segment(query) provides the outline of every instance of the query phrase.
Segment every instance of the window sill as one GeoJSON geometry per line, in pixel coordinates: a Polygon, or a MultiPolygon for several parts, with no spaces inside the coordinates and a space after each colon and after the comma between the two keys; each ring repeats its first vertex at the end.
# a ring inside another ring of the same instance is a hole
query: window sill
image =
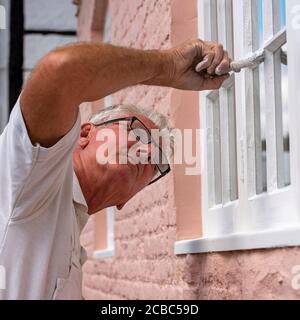
{"type": "Polygon", "coordinates": [[[101,250],[97,250],[93,252],[93,258],[98,259],[100,259],[112,257],[115,255],[115,250],[112,248],[107,248],[109,249],[101,250]]]}
{"type": "Polygon", "coordinates": [[[244,250],[254,249],[272,248],[292,246],[296,246],[300,245],[300,224],[294,228],[276,229],[250,233],[239,233],[215,237],[176,241],[174,247],[174,252],[176,255],[183,254],[213,252],[244,250]]]}

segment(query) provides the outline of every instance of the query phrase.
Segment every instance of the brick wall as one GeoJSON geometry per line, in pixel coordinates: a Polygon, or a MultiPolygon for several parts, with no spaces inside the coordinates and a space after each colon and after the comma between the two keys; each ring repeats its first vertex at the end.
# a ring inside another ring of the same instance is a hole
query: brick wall
{"type": "MultiPolygon", "coordinates": [[[[291,288],[291,268],[300,263],[300,250],[296,248],[288,249],[264,250],[175,256],[173,250],[176,234],[176,215],[178,210],[174,193],[174,176],[171,174],[160,183],[147,188],[128,203],[123,210],[116,212],[115,235],[115,257],[101,260],[89,258],[84,267],[83,295],[87,299],[223,299],[300,298],[300,292],[291,288]]],[[[172,19],[172,6],[179,2],[178,0],[109,0],[112,19],[111,38],[113,44],[142,48],[167,48],[171,46],[172,30],[177,22],[172,19]]],[[[166,115],[172,114],[171,105],[174,101],[174,90],[164,88],[137,86],[119,92],[113,95],[113,103],[127,102],[158,109],[166,115]]],[[[91,218],[82,236],[82,242],[91,255],[93,248],[95,227],[93,218],[91,218]]],[[[82,10],[88,10],[87,6],[96,0],[83,0],[82,10]]],[[[186,0],[185,4],[195,4],[195,0],[186,0]]]]}

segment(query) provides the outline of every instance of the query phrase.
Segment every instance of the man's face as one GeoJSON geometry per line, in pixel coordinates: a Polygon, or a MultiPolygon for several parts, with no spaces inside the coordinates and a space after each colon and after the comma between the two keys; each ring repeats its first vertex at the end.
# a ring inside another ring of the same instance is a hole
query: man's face
{"type": "MultiPolygon", "coordinates": [[[[144,144],[136,139],[136,136],[130,128],[130,121],[118,121],[102,126],[94,126],[90,124],[83,124],[81,135],[85,137],[87,143],[84,149],[87,166],[91,168],[90,174],[92,175],[90,181],[98,186],[97,180],[102,179],[105,183],[110,199],[110,205],[116,205],[120,208],[131,198],[150,183],[157,171],[155,164],[151,164],[151,144],[144,144]]],[[[135,116],[150,130],[158,128],[152,121],[145,116],[140,114],[121,114],[110,117],[109,120],[135,116]]]]}

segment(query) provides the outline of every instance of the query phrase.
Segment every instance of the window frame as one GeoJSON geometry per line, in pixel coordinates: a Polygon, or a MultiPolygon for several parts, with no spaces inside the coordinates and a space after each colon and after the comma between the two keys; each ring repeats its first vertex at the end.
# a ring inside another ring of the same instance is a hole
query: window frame
{"type": "MultiPolygon", "coordinates": [[[[293,1],[287,1],[287,26],[286,33],[277,30],[275,23],[279,13],[278,0],[264,0],[264,19],[270,9],[274,13],[271,18],[265,21],[264,47],[266,51],[264,64],[265,74],[271,80],[266,82],[266,91],[275,90],[280,79],[274,80],[274,60],[281,58],[273,52],[285,41],[285,36],[289,38],[288,55],[289,105],[290,123],[289,127],[290,139],[290,161],[291,185],[277,189],[277,182],[281,180],[280,174],[282,170],[277,168],[279,152],[276,143],[275,134],[282,135],[282,128],[276,131],[275,124],[278,129],[278,120],[277,116],[280,111],[280,104],[272,99],[267,107],[270,125],[266,128],[267,134],[266,138],[269,148],[267,148],[268,169],[267,173],[268,191],[256,194],[262,184],[257,182],[257,172],[261,172],[257,160],[260,156],[255,152],[255,143],[261,143],[260,135],[254,129],[260,113],[257,89],[257,76],[258,70],[252,69],[243,70],[238,74],[233,75],[223,85],[220,91],[224,98],[224,91],[228,90],[234,81],[235,85],[236,112],[236,137],[238,192],[239,199],[215,206],[211,210],[208,201],[210,192],[208,175],[211,174],[208,164],[209,150],[207,146],[209,139],[213,135],[206,122],[212,112],[206,105],[207,101],[215,99],[217,92],[213,91],[200,94],[200,114],[202,134],[202,160],[203,166],[201,199],[202,203],[203,237],[198,239],[176,241],[175,246],[175,253],[179,254],[200,252],[236,250],[300,245],[300,182],[296,172],[300,165],[300,131],[299,127],[300,113],[297,109],[297,102],[300,98],[295,85],[292,81],[300,81],[299,76],[289,70],[299,70],[299,62],[295,57],[300,49],[300,44],[297,38],[297,31],[292,25],[292,8],[297,4],[293,1]]],[[[249,13],[254,11],[257,0],[232,0],[233,31],[234,55],[235,60],[240,60],[259,49],[258,44],[258,38],[254,36],[257,25],[253,24],[254,19],[249,13]],[[240,30],[248,30],[242,37],[240,30]]],[[[218,26],[216,12],[217,0],[198,0],[199,34],[201,38],[221,42],[230,51],[230,37],[228,33],[229,26],[227,22],[229,1],[219,0],[223,15],[219,28],[219,38],[217,37],[218,26]]],[[[228,183],[228,169],[226,175],[222,174],[222,182],[228,183]]],[[[274,92],[273,99],[279,99],[274,92]]]]}

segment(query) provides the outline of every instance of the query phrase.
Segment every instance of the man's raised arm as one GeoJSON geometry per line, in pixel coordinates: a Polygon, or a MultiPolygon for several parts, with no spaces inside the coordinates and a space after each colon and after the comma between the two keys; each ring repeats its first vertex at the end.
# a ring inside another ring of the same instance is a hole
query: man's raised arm
{"type": "Polygon", "coordinates": [[[172,49],[162,51],[156,50],[142,50],[126,48],[103,44],[79,43],[60,48],[46,55],[37,65],[30,78],[25,85],[20,100],[20,105],[32,144],[37,142],[46,147],[52,146],[71,129],[75,122],[78,114],[78,107],[82,102],[98,100],[125,87],[140,84],[167,86],[187,90],[196,90],[217,89],[228,76],[229,64],[229,59],[227,54],[220,45],[199,40],[194,40],[172,49]],[[226,74],[220,77],[215,74],[226,74]]]}

